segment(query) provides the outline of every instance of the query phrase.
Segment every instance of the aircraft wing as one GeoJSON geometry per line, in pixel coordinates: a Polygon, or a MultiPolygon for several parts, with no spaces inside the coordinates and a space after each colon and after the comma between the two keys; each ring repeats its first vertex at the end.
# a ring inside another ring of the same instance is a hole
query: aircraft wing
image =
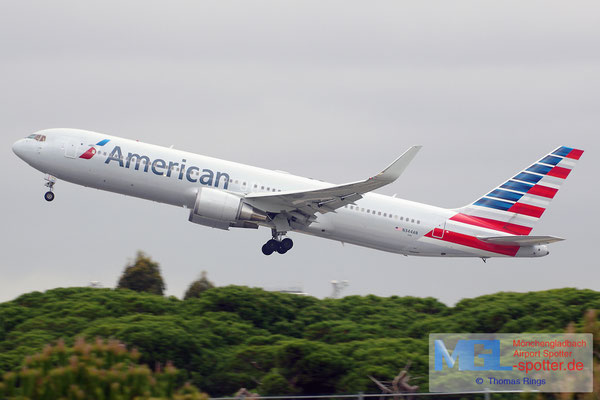
{"type": "Polygon", "coordinates": [[[276,213],[298,211],[307,216],[313,215],[317,212],[324,213],[333,212],[337,209],[360,199],[363,194],[377,189],[395,181],[403,172],[422,146],[413,146],[377,175],[362,181],[303,191],[292,191],[273,193],[250,193],[244,197],[257,207],[267,212],[276,213]]]}
{"type": "Polygon", "coordinates": [[[517,235],[514,236],[507,236],[485,237],[479,237],[479,239],[485,242],[495,244],[511,246],[526,246],[543,245],[559,241],[566,240],[558,237],[550,236],[537,236],[517,235]]]}

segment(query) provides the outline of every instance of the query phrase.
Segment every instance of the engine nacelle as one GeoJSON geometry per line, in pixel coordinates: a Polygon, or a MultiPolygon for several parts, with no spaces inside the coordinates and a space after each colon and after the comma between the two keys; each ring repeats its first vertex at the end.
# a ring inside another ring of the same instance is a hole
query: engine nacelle
{"type": "Polygon", "coordinates": [[[190,212],[189,221],[203,225],[226,230],[230,227],[234,227],[257,228],[258,226],[255,222],[265,222],[269,219],[265,213],[245,203],[241,197],[224,191],[212,188],[200,188],[196,197],[195,203],[193,208],[190,212]]]}

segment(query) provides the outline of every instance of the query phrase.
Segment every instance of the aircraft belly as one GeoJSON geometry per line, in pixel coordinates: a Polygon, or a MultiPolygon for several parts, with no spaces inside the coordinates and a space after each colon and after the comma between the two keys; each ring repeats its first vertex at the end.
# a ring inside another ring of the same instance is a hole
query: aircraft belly
{"type": "Polygon", "coordinates": [[[403,229],[394,222],[383,219],[375,220],[365,215],[356,215],[343,211],[332,214],[318,215],[317,220],[307,228],[300,230],[306,233],[347,243],[400,254],[419,256],[436,257],[490,257],[491,253],[425,237],[423,233],[430,230],[424,227],[419,230],[403,229]]]}
{"type": "Polygon", "coordinates": [[[399,253],[403,254],[405,251],[405,243],[398,239],[392,222],[386,221],[368,221],[368,217],[360,215],[354,215],[341,211],[335,214],[324,214],[318,215],[317,220],[303,231],[311,234],[343,242],[390,252],[399,253]]]}

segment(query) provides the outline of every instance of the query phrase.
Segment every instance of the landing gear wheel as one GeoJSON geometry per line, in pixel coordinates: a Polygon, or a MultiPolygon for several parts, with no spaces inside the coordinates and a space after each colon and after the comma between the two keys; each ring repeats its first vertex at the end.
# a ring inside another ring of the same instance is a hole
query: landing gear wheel
{"type": "Polygon", "coordinates": [[[282,240],[279,246],[281,248],[285,249],[285,252],[289,251],[293,246],[293,242],[292,239],[288,238],[286,238],[282,240]]]}
{"type": "Polygon", "coordinates": [[[262,253],[266,255],[270,255],[274,252],[278,250],[279,246],[279,242],[273,239],[272,239],[266,242],[262,247],[262,253]]]}
{"type": "Polygon", "coordinates": [[[45,200],[49,202],[53,201],[55,196],[53,192],[53,188],[56,182],[56,178],[54,176],[47,174],[44,178],[45,182],[44,186],[48,188],[48,190],[44,195],[45,200]]]}
{"type": "Polygon", "coordinates": [[[268,243],[265,244],[269,249],[272,252],[276,251],[279,246],[279,242],[277,240],[273,239],[270,240],[266,242],[268,243]]]}
{"type": "Polygon", "coordinates": [[[268,245],[269,244],[264,244],[262,247],[262,253],[265,255],[270,255],[274,252],[273,251],[268,245]]]}
{"type": "Polygon", "coordinates": [[[293,241],[288,238],[283,238],[286,232],[278,232],[273,228],[273,238],[266,242],[262,247],[262,252],[266,255],[270,255],[276,252],[280,254],[284,254],[288,251],[293,247],[293,241]]]}

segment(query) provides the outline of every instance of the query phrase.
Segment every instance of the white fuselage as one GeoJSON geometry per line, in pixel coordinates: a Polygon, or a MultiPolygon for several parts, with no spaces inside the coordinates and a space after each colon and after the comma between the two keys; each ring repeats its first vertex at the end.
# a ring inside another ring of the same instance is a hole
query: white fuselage
{"type": "MultiPolygon", "coordinates": [[[[199,187],[210,187],[241,195],[256,192],[283,192],[295,190],[306,190],[329,187],[330,183],[173,149],[88,131],[69,129],[52,129],[39,132],[46,136],[44,143],[29,139],[21,139],[13,146],[14,152],[36,169],[66,181],[85,186],[187,208],[193,208],[199,187]],[[89,159],[79,157],[91,148],[95,148],[89,159]],[[106,145],[96,145],[105,140],[106,145]]],[[[500,234],[484,228],[462,224],[449,220],[456,211],[373,193],[367,193],[355,203],[325,214],[316,213],[317,219],[308,225],[292,225],[293,230],[321,237],[390,252],[408,255],[431,256],[493,257],[504,255],[492,251],[439,240],[425,235],[437,228],[443,232],[452,230],[471,237],[500,234]]],[[[521,248],[516,256],[539,256],[548,254],[543,245],[521,248]]]]}

